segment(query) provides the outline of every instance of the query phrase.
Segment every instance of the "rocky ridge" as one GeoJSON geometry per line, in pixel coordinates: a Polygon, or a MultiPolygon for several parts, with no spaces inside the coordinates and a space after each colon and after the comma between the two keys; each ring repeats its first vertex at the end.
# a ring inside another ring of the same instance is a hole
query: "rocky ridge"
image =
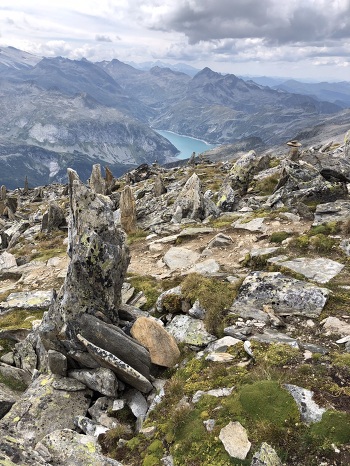
{"type": "Polygon", "coordinates": [[[185,167],[169,169],[145,165],[116,180],[108,171],[103,179],[99,165],[93,167],[89,186],[80,181],[73,169],[68,172],[68,184],[8,191],[2,186],[0,204],[0,300],[1,378],[0,463],[30,465],[181,465],[340,465],[349,463],[349,420],[350,330],[348,272],[349,240],[349,144],[347,135],[345,145],[310,147],[295,157],[246,153],[235,162],[210,163],[195,158],[185,167]],[[127,240],[119,222],[128,230],[127,240]],[[125,222],[126,214],[136,222],[125,222]]]}

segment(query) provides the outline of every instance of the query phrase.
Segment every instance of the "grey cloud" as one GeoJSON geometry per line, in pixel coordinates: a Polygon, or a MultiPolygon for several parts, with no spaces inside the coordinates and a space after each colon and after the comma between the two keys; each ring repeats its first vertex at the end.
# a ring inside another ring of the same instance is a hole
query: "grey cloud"
{"type": "Polygon", "coordinates": [[[101,42],[112,42],[112,40],[108,35],[96,34],[95,39],[96,41],[101,42]]]}
{"type": "MultiPolygon", "coordinates": [[[[341,38],[350,37],[350,0],[346,1],[345,8],[341,9],[338,2],[329,1],[328,6],[313,4],[305,7],[305,0],[293,3],[293,7],[279,8],[277,3],[282,0],[185,0],[171,11],[159,17],[153,25],[154,29],[169,30],[185,33],[191,45],[203,41],[211,41],[221,39],[260,38],[270,44],[307,43],[311,41],[321,41],[328,38],[341,38]]],[[[288,6],[288,2],[286,2],[283,6],[288,6]]]]}

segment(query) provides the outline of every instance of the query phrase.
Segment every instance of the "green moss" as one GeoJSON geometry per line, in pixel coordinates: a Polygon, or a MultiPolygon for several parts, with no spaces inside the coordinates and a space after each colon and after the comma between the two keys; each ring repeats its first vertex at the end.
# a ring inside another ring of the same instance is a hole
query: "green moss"
{"type": "Polygon", "coordinates": [[[218,218],[213,220],[210,222],[210,226],[214,228],[223,228],[230,227],[232,224],[240,216],[233,216],[225,215],[227,216],[222,216],[218,218]]]}
{"type": "Polygon", "coordinates": [[[45,311],[39,310],[35,311],[31,310],[14,310],[16,311],[9,312],[1,316],[0,317],[0,329],[5,330],[11,330],[21,328],[31,329],[32,327],[31,323],[33,320],[42,319],[43,313],[45,311]]]}
{"type": "Polygon", "coordinates": [[[283,428],[288,423],[294,423],[299,421],[299,412],[293,397],[275,381],[263,380],[247,386],[242,387],[239,394],[239,399],[243,410],[246,416],[252,420],[262,420],[283,428]]]}
{"type": "Polygon", "coordinates": [[[11,389],[19,392],[23,392],[27,389],[27,385],[19,380],[11,376],[6,376],[2,374],[0,374],[0,383],[4,384],[5,385],[11,389]]]}
{"type": "Polygon", "coordinates": [[[146,455],[142,463],[142,466],[161,466],[162,464],[162,462],[160,460],[160,459],[153,455],[146,455]]]}
{"type": "Polygon", "coordinates": [[[271,344],[266,347],[266,346],[254,349],[254,353],[256,361],[265,365],[266,366],[278,366],[282,367],[290,364],[299,362],[301,355],[300,351],[296,348],[292,348],[290,345],[277,343],[275,344],[271,344]]]}
{"type": "Polygon", "coordinates": [[[341,354],[337,353],[336,352],[333,359],[334,365],[342,368],[346,368],[350,369],[350,353],[341,354]]]}
{"type": "Polygon", "coordinates": [[[323,415],[321,421],[312,425],[310,429],[311,431],[311,437],[315,443],[325,449],[330,448],[333,443],[338,446],[350,443],[350,414],[341,412],[331,411],[326,411],[323,415]]]}
{"type": "Polygon", "coordinates": [[[271,234],[270,238],[270,242],[275,243],[281,243],[286,239],[292,235],[291,233],[284,231],[279,231],[271,234]]]}

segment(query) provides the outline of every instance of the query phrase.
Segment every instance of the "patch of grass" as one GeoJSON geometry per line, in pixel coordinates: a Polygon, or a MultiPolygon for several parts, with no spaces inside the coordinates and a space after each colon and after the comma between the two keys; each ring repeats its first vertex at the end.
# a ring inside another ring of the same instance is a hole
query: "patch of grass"
{"type": "Polygon", "coordinates": [[[290,246],[305,252],[309,250],[314,252],[328,254],[332,252],[337,243],[336,240],[323,233],[315,233],[314,231],[307,234],[301,235],[295,238],[291,241],[290,246]]]}
{"type": "Polygon", "coordinates": [[[273,243],[282,243],[283,241],[293,235],[292,234],[292,233],[284,231],[279,231],[271,234],[269,241],[273,243]]]}
{"type": "Polygon", "coordinates": [[[136,275],[128,278],[132,286],[135,288],[136,292],[142,291],[147,298],[147,302],[142,307],[143,310],[148,310],[152,308],[155,304],[158,298],[162,291],[161,285],[159,281],[158,281],[153,277],[147,275],[143,276],[136,275]]]}
{"type": "Polygon", "coordinates": [[[15,378],[10,376],[4,376],[4,375],[0,373],[0,383],[4,384],[5,385],[14,391],[23,392],[28,388],[26,384],[15,378]]]}
{"type": "Polygon", "coordinates": [[[215,219],[211,220],[210,222],[210,226],[214,228],[226,228],[231,226],[233,222],[239,218],[239,216],[237,215],[228,216],[230,215],[225,215],[215,219]]]}
{"type": "Polygon", "coordinates": [[[262,179],[257,181],[252,184],[252,187],[255,193],[265,196],[273,194],[275,188],[280,178],[279,174],[274,174],[262,179]]]}
{"type": "Polygon", "coordinates": [[[11,330],[20,328],[24,328],[31,329],[32,327],[31,323],[33,320],[42,319],[43,314],[43,310],[17,310],[6,313],[0,316],[0,329],[5,330],[11,330]]]}
{"type": "Polygon", "coordinates": [[[207,331],[216,335],[217,336],[223,336],[223,319],[237,294],[238,285],[234,285],[212,278],[206,278],[198,274],[189,274],[182,283],[182,296],[193,304],[197,300],[199,300],[200,304],[206,311],[204,321],[207,331]]]}
{"type": "Polygon", "coordinates": [[[144,239],[149,233],[143,230],[139,229],[138,229],[131,233],[128,233],[127,236],[127,243],[130,245],[136,242],[138,242],[144,239]]]}
{"type": "Polygon", "coordinates": [[[34,242],[28,242],[23,239],[10,251],[16,256],[27,256],[30,261],[33,260],[46,261],[51,258],[57,256],[61,257],[66,255],[66,247],[63,242],[67,235],[66,232],[59,230],[55,230],[47,234],[43,232],[37,233],[34,237],[34,242]],[[34,248],[37,252],[32,252],[34,248]]]}

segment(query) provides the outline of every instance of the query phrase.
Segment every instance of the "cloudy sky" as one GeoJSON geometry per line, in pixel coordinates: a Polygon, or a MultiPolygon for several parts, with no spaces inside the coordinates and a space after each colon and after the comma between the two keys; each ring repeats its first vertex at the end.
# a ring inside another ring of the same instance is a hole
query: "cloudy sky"
{"type": "Polygon", "coordinates": [[[320,81],[328,79],[350,81],[350,0],[92,0],[0,0],[0,46],[10,45],[41,56],[63,56],[74,59],[86,58],[93,61],[117,59],[124,61],[142,62],[159,60],[169,63],[183,62],[198,68],[208,66],[215,71],[246,75],[288,76],[298,78],[312,78],[320,81]]]}

